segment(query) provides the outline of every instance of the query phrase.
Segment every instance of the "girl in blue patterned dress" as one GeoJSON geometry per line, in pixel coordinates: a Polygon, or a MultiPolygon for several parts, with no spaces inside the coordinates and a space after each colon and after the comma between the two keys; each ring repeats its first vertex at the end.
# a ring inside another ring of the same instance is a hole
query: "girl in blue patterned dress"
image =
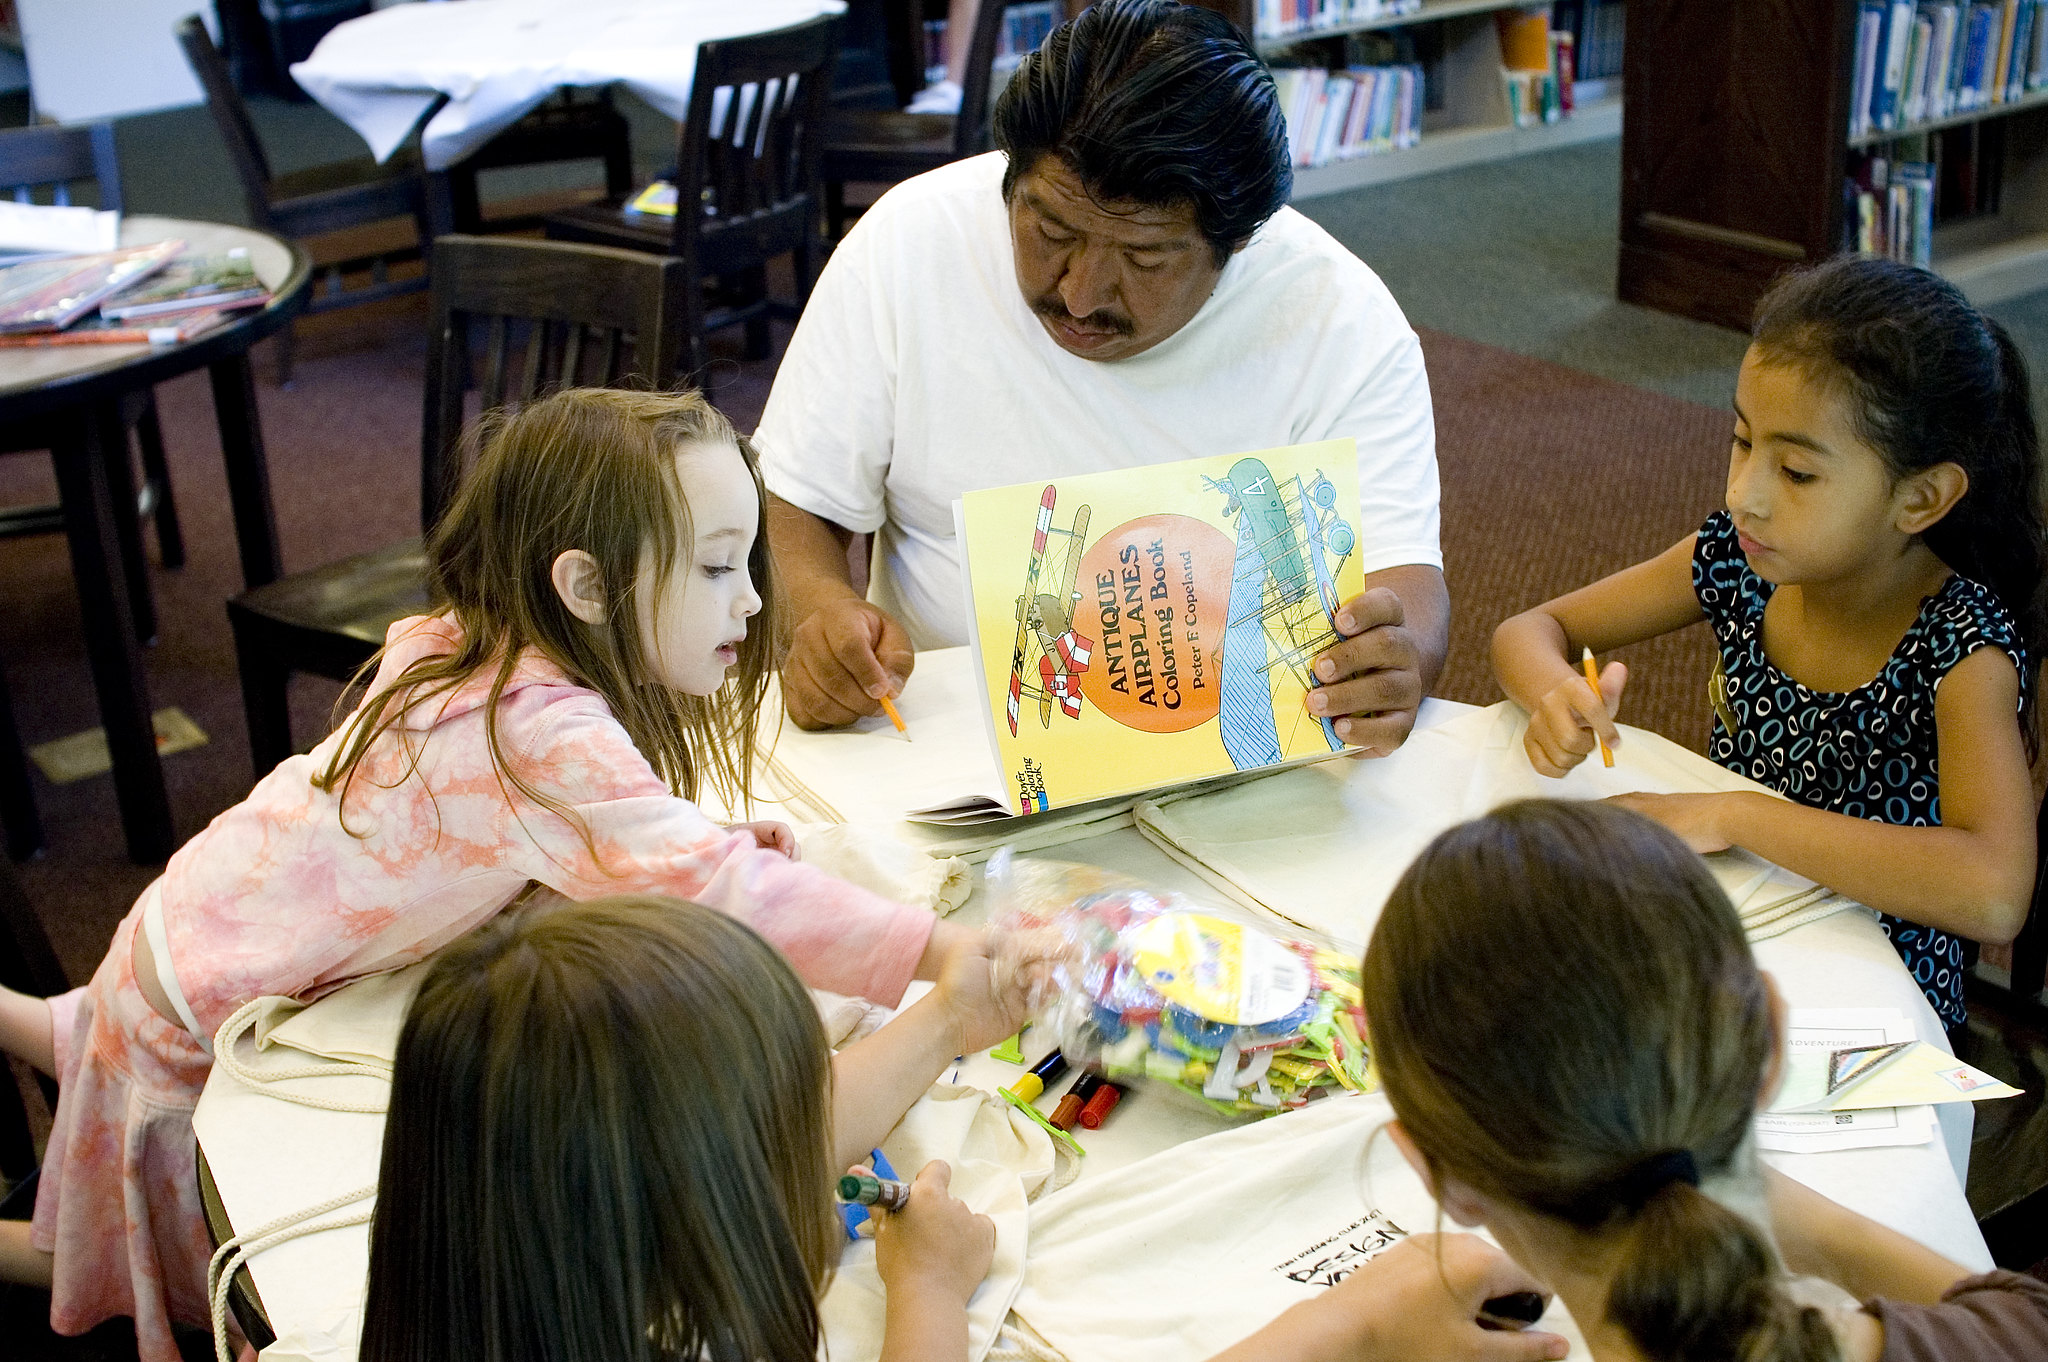
{"type": "Polygon", "coordinates": [[[2025,364],[2007,334],[1934,274],[1884,260],[1842,258],[1784,278],[1762,299],[1737,384],[1725,510],[1663,554],[1505,621],[1494,635],[1493,660],[1502,687],[1532,715],[1525,746],[1538,772],[1562,777],[1603,739],[1613,747],[1626,667],[1608,664],[1596,693],[1576,664],[1586,648],[1599,653],[1705,620],[1718,641],[1710,753],[1716,761],[1788,796],[1790,803],[1757,793],[1624,796],[1622,801],[1672,828],[1702,853],[1739,845],[1879,910],[1886,932],[1946,1026],[1962,1024],[1965,941],[2008,943],[2025,921],[2036,859],[2030,781],[2036,665],[2043,637],[2043,534],[2038,443],[2025,364]]]}

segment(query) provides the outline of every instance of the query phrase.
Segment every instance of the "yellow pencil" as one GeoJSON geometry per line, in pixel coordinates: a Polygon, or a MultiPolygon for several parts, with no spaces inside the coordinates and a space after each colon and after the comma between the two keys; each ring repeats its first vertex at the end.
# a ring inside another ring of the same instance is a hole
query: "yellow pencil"
{"type": "MultiPolygon", "coordinates": [[[[1594,654],[1589,647],[1583,651],[1582,663],[1586,679],[1597,697],[1602,697],[1598,669],[1594,654]]],[[[1596,731],[1596,740],[1605,767],[1611,768],[1614,764],[1612,754],[1604,740],[1596,731]]]]}
{"type": "Polygon", "coordinates": [[[904,721],[889,697],[883,696],[878,698],[882,709],[896,729],[900,733],[908,740],[907,728],[904,721]]]}

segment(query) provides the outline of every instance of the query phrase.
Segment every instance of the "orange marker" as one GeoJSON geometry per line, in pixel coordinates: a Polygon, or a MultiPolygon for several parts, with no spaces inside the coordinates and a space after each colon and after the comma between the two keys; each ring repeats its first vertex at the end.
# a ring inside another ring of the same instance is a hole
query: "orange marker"
{"type": "Polygon", "coordinates": [[[903,734],[908,742],[907,729],[902,717],[888,696],[878,697],[881,708],[899,733],[903,734]]]}
{"type": "MultiPolygon", "coordinates": [[[[1587,681],[1592,688],[1596,697],[1602,697],[1597,664],[1592,650],[1588,648],[1583,651],[1582,663],[1587,681]]],[[[1612,768],[1615,763],[1610,750],[1604,740],[1596,731],[1596,740],[1605,767],[1612,768]]]]}

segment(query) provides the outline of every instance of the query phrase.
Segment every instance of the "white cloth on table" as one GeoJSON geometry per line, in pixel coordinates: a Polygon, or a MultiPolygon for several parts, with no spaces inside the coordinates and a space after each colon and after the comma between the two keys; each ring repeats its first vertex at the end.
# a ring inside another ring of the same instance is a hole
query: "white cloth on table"
{"type": "Polygon", "coordinates": [[[1103,363],[1066,353],[1047,336],[1018,288],[1001,182],[1007,158],[989,152],[895,185],[860,219],[829,259],[792,338],[755,436],[768,489],[792,504],[856,532],[880,531],[873,599],[906,626],[917,649],[965,643],[964,598],[951,503],[965,490],[1348,436],[1357,438],[1361,478],[1361,562],[1366,572],[1407,564],[1441,565],[1434,427],[1420,343],[1384,285],[1369,268],[1305,216],[1285,207],[1227,264],[1211,297],[1182,330],[1135,357],[1103,363]]]}
{"type": "MultiPolygon", "coordinates": [[[[1039,1339],[1072,1362],[1177,1362],[1209,1356],[1260,1328],[1290,1306],[1313,1298],[1404,1235],[1439,1230],[1436,1205],[1389,1137],[1374,1134],[1393,1115],[1383,1096],[1327,1098],[1304,1109],[1167,1150],[1122,1170],[1113,1183],[1081,1182],[1034,1205],[1031,1216],[1032,1258],[1012,1311],[1039,1339]]],[[[1579,1340],[1555,1308],[1543,1325],[1579,1340]]],[[[1172,1100],[1148,1091],[1146,1100],[1172,1100]]]]}
{"type": "MultiPolygon", "coordinates": [[[[1613,769],[1589,759],[1561,781],[1536,775],[1521,745],[1527,717],[1509,701],[1478,711],[1429,699],[1407,744],[1385,759],[1339,760],[1302,767],[1198,799],[1143,804],[1137,812],[1138,826],[1156,843],[1231,897],[1329,935],[1347,947],[1361,950],[1388,894],[1415,854],[1446,827],[1514,799],[1536,797],[1587,799],[1634,791],[1760,790],[1764,788],[1656,734],[1625,726],[1613,769]]],[[[1865,910],[1795,874],[1739,850],[1705,858],[1755,942],[1838,912],[1865,910]]]]}
{"type": "MultiPolygon", "coordinates": [[[[996,1224],[996,1249],[991,1270],[969,1301],[969,1362],[978,1362],[991,1347],[1021,1285],[1029,1236],[1029,1200],[1073,1177],[1073,1157],[1059,1155],[1050,1136],[1003,1100],[978,1088],[937,1084],[913,1107],[881,1146],[900,1178],[911,1179],[930,1161],[943,1158],[951,1167],[950,1193],[996,1224]]],[[[875,1267],[873,1241],[864,1238],[848,1244],[820,1308],[826,1343],[824,1355],[834,1362],[873,1362],[880,1357],[885,1323],[885,1291],[875,1267]]]]}
{"type": "Polygon", "coordinates": [[[309,95],[365,138],[378,161],[388,160],[436,101],[447,99],[421,132],[422,153],[429,170],[445,169],[488,141],[560,88],[623,84],[678,122],[686,117],[700,43],[760,33],[845,11],[843,0],[576,0],[462,0],[458,3],[397,5],[338,25],[290,72],[309,95]]]}

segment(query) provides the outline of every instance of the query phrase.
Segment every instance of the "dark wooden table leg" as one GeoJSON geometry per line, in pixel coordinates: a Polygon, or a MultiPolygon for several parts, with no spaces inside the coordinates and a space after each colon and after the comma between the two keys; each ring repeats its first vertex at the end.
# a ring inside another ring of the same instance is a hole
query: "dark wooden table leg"
{"type": "Polygon", "coordinates": [[[137,639],[147,645],[154,645],[159,631],[148,567],[147,552],[143,544],[136,482],[130,462],[125,422],[119,443],[102,443],[116,528],[122,552],[122,564],[134,617],[133,625],[137,639]]]}
{"type": "Polygon", "coordinates": [[[215,362],[210,371],[218,427],[245,585],[252,588],[273,582],[282,574],[277,531],[252,370],[246,352],[215,362]]]}
{"type": "Polygon", "coordinates": [[[141,647],[134,637],[131,608],[108,472],[109,447],[125,455],[125,433],[116,408],[109,406],[80,411],[53,452],[91,669],[112,760],[114,783],[131,860],[146,864],[163,862],[173,850],[173,826],[152,724],[152,709],[141,647]]]}

